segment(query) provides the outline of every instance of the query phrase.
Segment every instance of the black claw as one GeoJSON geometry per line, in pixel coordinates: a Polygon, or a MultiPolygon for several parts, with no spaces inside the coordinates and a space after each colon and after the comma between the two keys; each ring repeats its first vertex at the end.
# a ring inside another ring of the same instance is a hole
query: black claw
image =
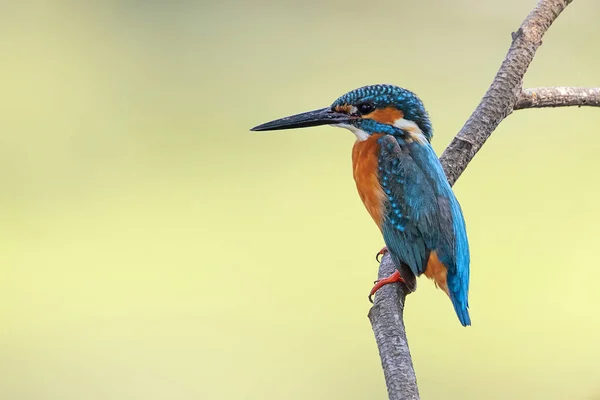
{"type": "Polygon", "coordinates": [[[370,294],[369,294],[368,298],[371,304],[372,303],[373,304],[374,303],[372,297],[374,295],[370,294]]]}
{"type": "Polygon", "coordinates": [[[377,253],[376,256],[376,260],[379,264],[381,262],[380,260],[380,256],[382,256],[382,255],[381,253],[377,253]]]}

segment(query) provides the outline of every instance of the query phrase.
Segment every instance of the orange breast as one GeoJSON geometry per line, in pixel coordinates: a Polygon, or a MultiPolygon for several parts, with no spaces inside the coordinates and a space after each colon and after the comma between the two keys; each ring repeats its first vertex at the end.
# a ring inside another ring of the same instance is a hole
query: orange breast
{"type": "Polygon", "coordinates": [[[354,177],[360,197],[371,216],[380,229],[383,221],[383,203],[385,199],[385,194],[379,182],[378,174],[379,145],[376,140],[383,134],[376,134],[363,141],[357,141],[354,145],[352,153],[353,171],[354,177]]]}

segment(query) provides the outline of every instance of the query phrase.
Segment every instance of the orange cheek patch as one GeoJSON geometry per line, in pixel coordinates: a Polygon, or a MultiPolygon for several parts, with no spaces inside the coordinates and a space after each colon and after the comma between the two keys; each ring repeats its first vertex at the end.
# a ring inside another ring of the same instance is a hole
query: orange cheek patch
{"type": "Polygon", "coordinates": [[[394,107],[387,107],[382,109],[378,109],[364,116],[366,118],[372,119],[378,122],[391,125],[399,119],[403,118],[403,112],[399,110],[394,107]]]}

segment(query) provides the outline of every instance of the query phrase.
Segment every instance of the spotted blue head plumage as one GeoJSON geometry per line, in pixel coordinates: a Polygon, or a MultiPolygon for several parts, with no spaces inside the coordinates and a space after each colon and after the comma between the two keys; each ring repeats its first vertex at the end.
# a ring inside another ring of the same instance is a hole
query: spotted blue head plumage
{"type": "MultiPolygon", "coordinates": [[[[386,84],[377,84],[362,87],[351,91],[343,95],[333,102],[332,109],[342,109],[346,106],[352,106],[359,107],[363,104],[370,104],[376,109],[382,109],[388,107],[393,107],[402,112],[403,116],[405,120],[414,122],[419,128],[428,141],[432,140],[433,132],[429,116],[422,102],[417,95],[409,90],[397,86],[386,84]]],[[[386,124],[377,124],[367,118],[363,120],[356,120],[355,123],[362,129],[370,133],[377,131],[384,133],[394,134],[394,130],[380,126],[386,124]]]]}

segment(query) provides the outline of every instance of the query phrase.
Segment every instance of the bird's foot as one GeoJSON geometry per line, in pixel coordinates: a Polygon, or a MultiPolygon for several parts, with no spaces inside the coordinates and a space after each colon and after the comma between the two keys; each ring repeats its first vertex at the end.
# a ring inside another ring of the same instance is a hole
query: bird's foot
{"type": "Polygon", "coordinates": [[[372,297],[380,288],[387,284],[398,282],[404,282],[400,275],[399,271],[397,269],[393,274],[385,278],[374,281],[375,285],[372,289],[369,295],[369,300],[372,304],[373,302],[372,297]]]}
{"type": "Polygon", "coordinates": [[[376,261],[379,262],[381,261],[380,257],[383,257],[388,251],[387,245],[386,247],[385,245],[376,255],[376,261]]]}

